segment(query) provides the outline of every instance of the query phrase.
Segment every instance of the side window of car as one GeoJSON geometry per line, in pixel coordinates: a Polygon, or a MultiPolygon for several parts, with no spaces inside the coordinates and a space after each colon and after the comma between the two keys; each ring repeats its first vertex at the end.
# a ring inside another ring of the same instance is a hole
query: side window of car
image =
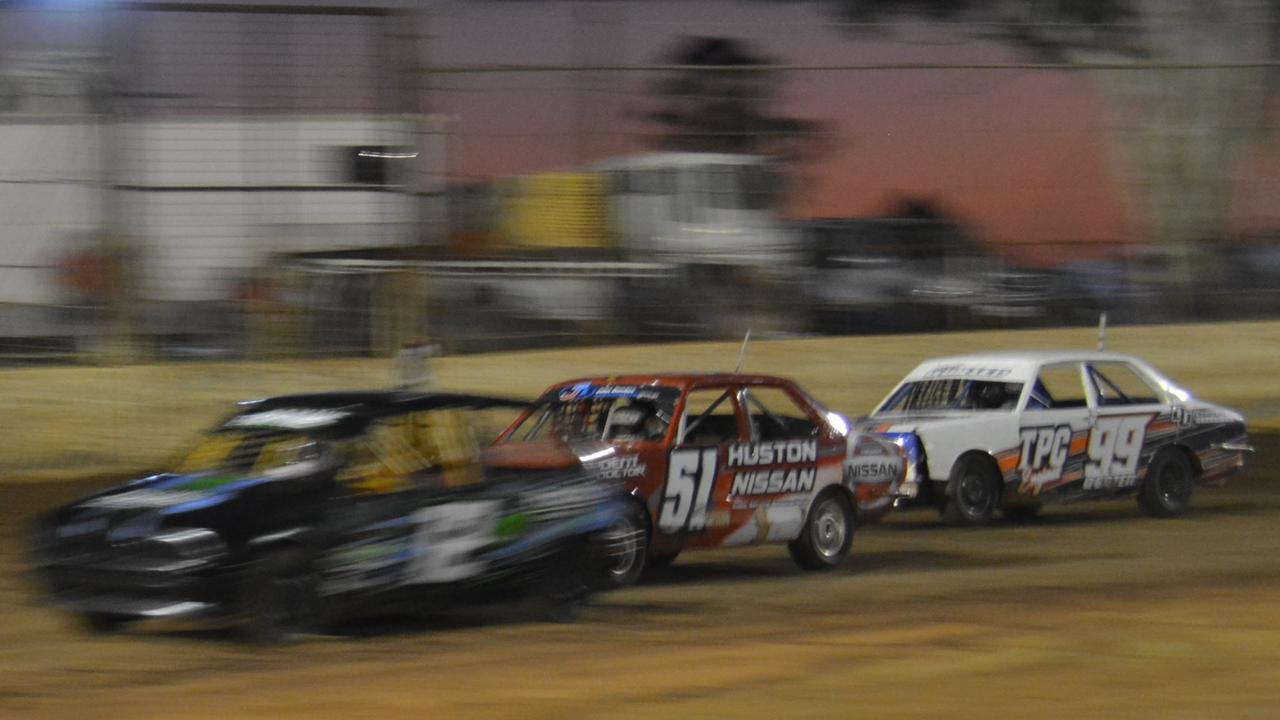
{"type": "Polygon", "coordinates": [[[751,440],[774,440],[790,438],[815,436],[818,432],[818,427],[808,416],[803,407],[781,387],[753,387],[743,392],[745,406],[751,426],[751,440]]]}
{"type": "Polygon", "coordinates": [[[480,450],[496,434],[483,416],[473,411],[457,409],[438,409],[412,413],[407,416],[412,428],[410,442],[417,453],[425,460],[426,464],[413,479],[418,483],[441,483],[447,487],[470,484],[481,480],[481,473],[477,460],[480,450]]]}
{"type": "Polygon", "coordinates": [[[369,426],[364,433],[352,440],[349,446],[346,465],[337,478],[347,489],[358,495],[382,495],[406,490],[412,487],[410,475],[424,469],[430,465],[412,443],[412,427],[404,416],[377,421],[369,426]]]}
{"type": "Polygon", "coordinates": [[[1160,393],[1130,364],[1123,362],[1099,362],[1090,365],[1090,374],[1100,405],[1105,406],[1152,404],[1160,402],[1160,393]]]}
{"type": "Polygon", "coordinates": [[[688,393],[677,442],[681,444],[698,444],[702,445],[717,444],[741,439],[738,424],[736,407],[733,398],[733,389],[718,388],[693,390],[688,393]]]}
{"type": "Polygon", "coordinates": [[[449,487],[477,482],[480,478],[480,470],[475,461],[481,443],[463,410],[432,410],[402,414],[377,421],[351,443],[347,464],[338,479],[357,495],[382,495],[416,488],[449,487]]]}
{"type": "Polygon", "coordinates": [[[658,441],[663,439],[668,427],[668,423],[655,403],[643,400],[618,401],[608,410],[602,438],[607,442],[658,441]]]}
{"type": "Polygon", "coordinates": [[[1087,396],[1082,382],[1080,366],[1076,363],[1063,364],[1046,366],[1041,369],[1033,386],[1026,410],[1038,410],[1072,408],[1082,408],[1087,406],[1087,396]]]}

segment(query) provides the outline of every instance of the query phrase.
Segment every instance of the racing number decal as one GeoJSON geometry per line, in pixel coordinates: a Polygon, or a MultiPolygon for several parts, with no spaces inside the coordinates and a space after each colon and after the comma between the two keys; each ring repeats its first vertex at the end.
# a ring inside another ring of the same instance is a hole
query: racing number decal
{"type": "MultiPolygon", "coordinates": [[[[1083,462],[1084,490],[1132,486],[1136,481],[1136,472],[1145,438],[1146,427],[1152,416],[1148,415],[1100,417],[1090,430],[1084,447],[1083,462]]],[[[1073,445],[1073,433],[1069,425],[1023,428],[1021,432],[1021,456],[1019,466],[1022,472],[1021,491],[1036,494],[1047,485],[1056,484],[1061,480],[1073,445]]]]}
{"type": "Polygon", "coordinates": [[[658,522],[659,529],[665,533],[675,533],[683,530],[698,531],[705,530],[712,490],[715,483],[719,449],[714,447],[677,449],[672,450],[669,457],[667,477],[658,522]]]}
{"type": "Polygon", "coordinates": [[[483,563],[473,559],[472,553],[492,541],[493,520],[502,503],[496,501],[446,503],[422,508],[412,515],[414,526],[413,544],[415,552],[407,574],[407,581],[411,583],[434,583],[461,580],[481,572],[484,568],[483,563]]]}
{"type": "Polygon", "coordinates": [[[1084,490],[1110,487],[1127,487],[1136,483],[1136,473],[1145,435],[1145,430],[1151,416],[1145,416],[1112,416],[1099,418],[1089,438],[1088,449],[1088,460],[1084,467],[1084,490]]]}

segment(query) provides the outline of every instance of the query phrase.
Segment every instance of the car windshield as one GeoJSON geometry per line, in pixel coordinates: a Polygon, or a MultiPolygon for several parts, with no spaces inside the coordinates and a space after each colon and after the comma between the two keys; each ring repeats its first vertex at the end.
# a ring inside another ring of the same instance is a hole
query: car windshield
{"type": "Polygon", "coordinates": [[[664,438],[670,425],[679,390],[672,388],[612,388],[608,386],[577,386],[546,394],[529,414],[507,434],[507,441],[529,441],[542,439],[577,440],[602,440],[607,442],[656,441],[664,438]]]}
{"type": "Polygon", "coordinates": [[[877,409],[876,414],[945,410],[993,411],[1012,412],[1016,407],[1023,388],[1021,383],[960,379],[940,379],[916,381],[905,383],[877,409]]]}

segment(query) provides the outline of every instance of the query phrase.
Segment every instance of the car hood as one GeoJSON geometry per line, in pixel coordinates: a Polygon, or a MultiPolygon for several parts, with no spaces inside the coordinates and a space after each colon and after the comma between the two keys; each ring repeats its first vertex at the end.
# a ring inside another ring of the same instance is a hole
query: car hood
{"type": "Polygon", "coordinates": [[[165,473],[142,478],[77,501],[52,512],[44,521],[58,540],[86,535],[106,535],[111,542],[126,541],[146,536],[160,527],[177,525],[222,526],[229,517],[248,517],[268,514],[273,506],[296,502],[299,496],[310,493],[316,482],[329,475],[326,464],[317,461],[300,463],[259,474],[236,474],[211,472],[192,474],[165,473]]]}
{"type": "Polygon", "coordinates": [[[977,421],[987,421],[1013,417],[1011,413],[999,412],[939,411],[937,412],[881,415],[862,418],[855,423],[855,428],[861,431],[882,434],[896,434],[914,432],[924,429],[971,424],[977,421]]]}

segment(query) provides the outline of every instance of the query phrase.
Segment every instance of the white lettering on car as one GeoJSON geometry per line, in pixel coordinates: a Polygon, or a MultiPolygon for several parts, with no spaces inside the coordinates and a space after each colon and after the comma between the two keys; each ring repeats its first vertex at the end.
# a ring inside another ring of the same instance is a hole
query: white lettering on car
{"type": "Polygon", "coordinates": [[[729,446],[727,467],[742,467],[781,464],[794,464],[806,462],[817,462],[817,443],[814,439],[767,441],[755,443],[740,443],[729,446]]]}
{"type": "Polygon", "coordinates": [[[1145,437],[1146,427],[1152,416],[1148,415],[1133,416],[1111,416],[1099,418],[1090,435],[1088,446],[1089,461],[1084,466],[1084,490],[1128,487],[1136,484],[1136,473],[1145,437]]]}
{"type": "Polygon", "coordinates": [[[805,492],[812,492],[815,482],[816,468],[799,468],[786,470],[780,469],[740,472],[735,475],[730,492],[730,496],[750,496],[805,492]]]}

